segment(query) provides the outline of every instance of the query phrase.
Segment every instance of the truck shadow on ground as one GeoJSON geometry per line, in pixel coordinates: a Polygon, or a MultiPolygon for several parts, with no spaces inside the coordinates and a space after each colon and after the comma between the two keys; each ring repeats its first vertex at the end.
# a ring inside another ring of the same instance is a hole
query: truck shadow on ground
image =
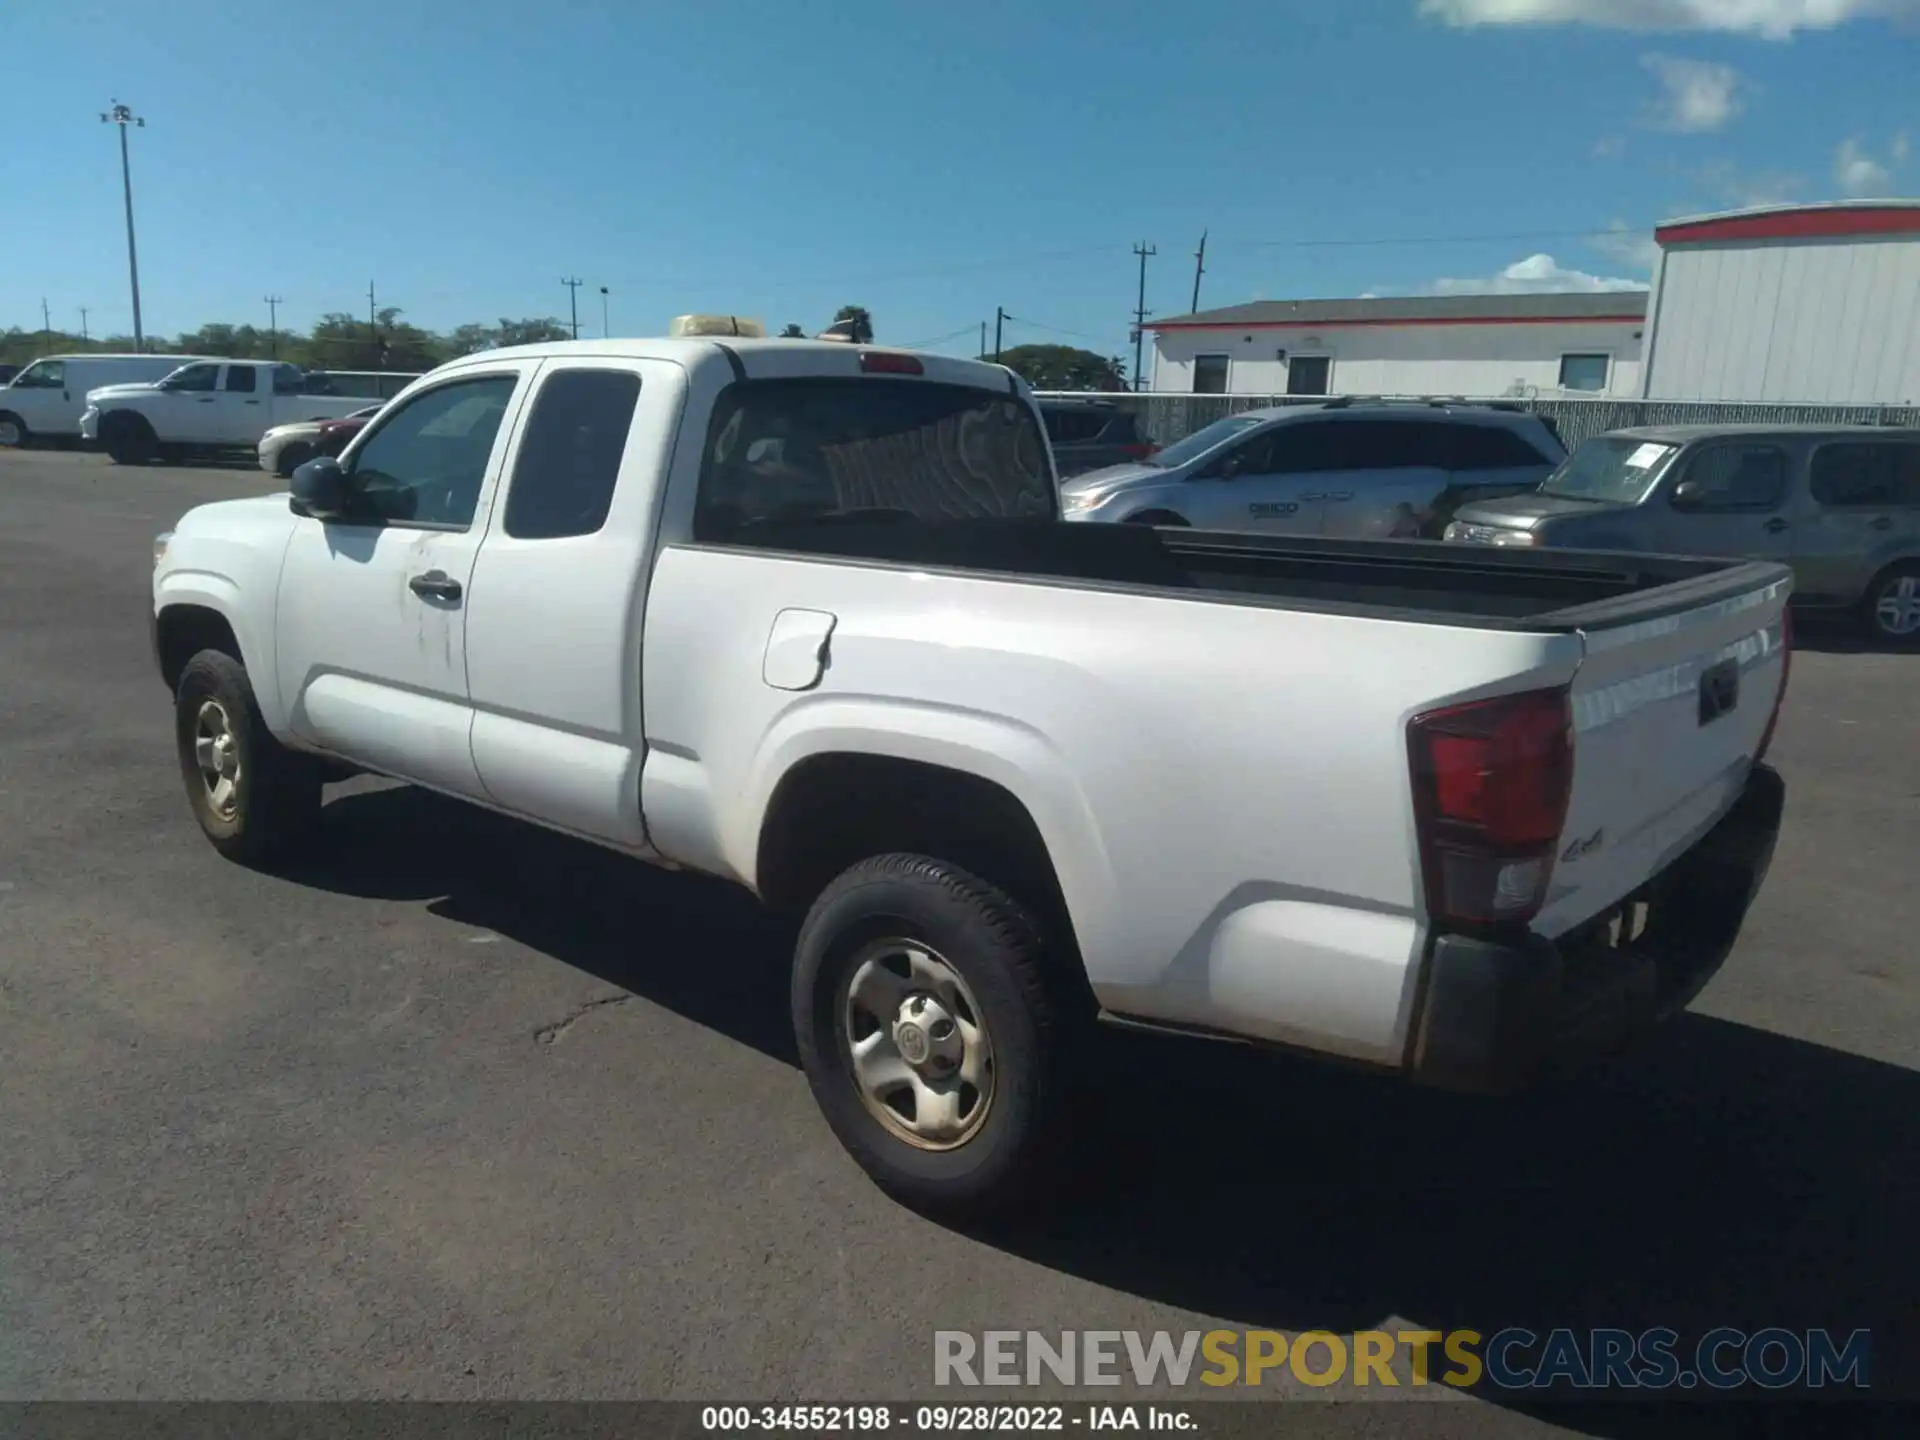
{"type": "MultiPolygon", "coordinates": [[[[1872,1330],[1875,1390],[1909,1382],[1920,1277],[1920,1073],[1712,1017],[1688,1015],[1631,1061],[1514,1101],[1456,1098],[1243,1047],[1115,1033],[1095,1044],[1084,1081],[1095,1101],[1074,1137],[1076,1181],[1058,1216],[976,1229],[976,1238],[1060,1271],[1240,1326],[1289,1331],[1416,1327],[1478,1331],[1672,1327],[1691,1341],[1714,1327],[1872,1330]]],[[[785,970],[792,934],[739,890],[716,881],[657,872],[601,850],[405,787],[341,796],[328,806],[326,856],[288,878],[355,896],[426,900],[432,913],[497,932],[793,1065],[785,970]]],[[[1547,1405],[1537,1414],[1592,1434],[1627,1437],[1700,1433],[1700,1406],[1547,1405]]],[[[1741,1419],[1740,1434],[1839,1433],[1790,1406],[1741,1419]]]]}

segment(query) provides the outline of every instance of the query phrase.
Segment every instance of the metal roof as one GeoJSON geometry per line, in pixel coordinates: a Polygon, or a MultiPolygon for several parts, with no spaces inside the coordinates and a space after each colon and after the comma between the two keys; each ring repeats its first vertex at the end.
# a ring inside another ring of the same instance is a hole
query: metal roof
{"type": "Polygon", "coordinates": [[[1644,319],[1648,300],[1648,290],[1261,301],[1146,321],[1146,329],[1323,326],[1345,324],[1546,322],[1556,320],[1644,319]]]}

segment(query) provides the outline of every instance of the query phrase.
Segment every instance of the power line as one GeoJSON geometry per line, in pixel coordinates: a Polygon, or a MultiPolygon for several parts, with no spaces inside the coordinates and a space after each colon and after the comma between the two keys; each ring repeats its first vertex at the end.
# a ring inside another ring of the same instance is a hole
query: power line
{"type": "Polygon", "coordinates": [[[923,349],[954,340],[975,332],[975,324],[969,324],[948,333],[927,339],[904,342],[898,346],[904,349],[923,349]]]}
{"type": "Polygon", "coordinates": [[[1027,327],[1101,344],[1105,343],[1102,337],[1051,325],[1008,313],[1005,318],[1027,327]]]}

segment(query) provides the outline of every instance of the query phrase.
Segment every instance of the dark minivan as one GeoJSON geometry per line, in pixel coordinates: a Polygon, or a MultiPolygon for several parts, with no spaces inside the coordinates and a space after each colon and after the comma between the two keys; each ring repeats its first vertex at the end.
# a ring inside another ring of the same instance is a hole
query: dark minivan
{"type": "Polygon", "coordinates": [[[1111,402],[1092,400],[1040,400],[1039,405],[1059,477],[1063,479],[1100,468],[1145,459],[1159,448],[1139,435],[1136,414],[1111,402]]]}

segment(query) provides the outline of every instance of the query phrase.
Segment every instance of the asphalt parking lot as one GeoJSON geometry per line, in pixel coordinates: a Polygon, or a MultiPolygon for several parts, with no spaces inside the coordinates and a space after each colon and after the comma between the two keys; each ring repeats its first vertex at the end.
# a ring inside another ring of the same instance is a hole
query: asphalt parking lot
{"type": "MultiPolygon", "coordinates": [[[[150,537],[195,502],[279,488],[258,470],[119,469],[80,453],[0,452],[0,1335],[0,1397],[927,1399],[935,1331],[1272,1328],[1875,1327],[1877,1375],[1908,1349],[1920,1273],[1920,956],[1920,657],[1862,653],[1842,632],[1805,634],[1774,754],[1789,783],[1788,820],[1771,879],[1732,961],[1690,1014],[1635,1060],[1522,1102],[1466,1102],[1236,1049],[1115,1036],[1104,1052],[1076,1213],[1028,1227],[959,1234],[894,1207],[866,1183],[817,1116],[785,1032],[782,935],[730,888],[662,873],[402,787],[356,783],[330,801],[326,852],[294,873],[266,877],[221,862],[188,817],[146,629],[150,537]]],[[[1661,1419],[1616,1405],[1589,1411],[1475,1407],[1472,1433],[1650,1434],[1661,1419]]],[[[1294,1406],[1317,1433],[1377,1433],[1376,1406],[1294,1406]]]]}

